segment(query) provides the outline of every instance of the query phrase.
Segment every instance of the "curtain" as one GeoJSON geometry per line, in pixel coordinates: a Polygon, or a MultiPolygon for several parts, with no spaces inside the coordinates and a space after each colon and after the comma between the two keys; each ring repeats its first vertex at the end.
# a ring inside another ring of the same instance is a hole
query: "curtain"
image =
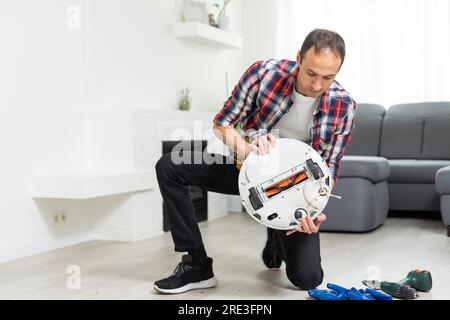
{"type": "Polygon", "coordinates": [[[316,28],[324,28],[336,31],[345,39],[347,52],[344,63],[336,79],[351,93],[357,102],[378,103],[386,107],[399,103],[434,101],[450,101],[450,0],[316,0],[312,1],[296,0],[282,0],[278,2],[276,54],[278,58],[294,58],[308,32],[316,28]]]}

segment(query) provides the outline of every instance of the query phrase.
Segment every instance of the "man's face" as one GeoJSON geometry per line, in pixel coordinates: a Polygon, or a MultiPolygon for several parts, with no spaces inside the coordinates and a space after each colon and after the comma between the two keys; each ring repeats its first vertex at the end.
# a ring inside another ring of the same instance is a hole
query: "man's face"
{"type": "Polygon", "coordinates": [[[318,97],[322,95],[322,93],[328,89],[334,80],[340,68],[342,60],[335,53],[330,50],[324,50],[317,54],[313,46],[306,52],[304,57],[300,57],[300,51],[297,55],[297,62],[299,66],[299,72],[297,77],[296,88],[297,92],[310,97],[318,97]]]}

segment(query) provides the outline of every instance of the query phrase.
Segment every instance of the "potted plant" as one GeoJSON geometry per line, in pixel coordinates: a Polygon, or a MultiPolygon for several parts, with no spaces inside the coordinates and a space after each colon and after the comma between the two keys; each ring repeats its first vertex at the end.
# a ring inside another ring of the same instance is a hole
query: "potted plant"
{"type": "Polygon", "coordinates": [[[218,17],[218,21],[217,22],[220,29],[228,31],[229,29],[229,23],[230,19],[229,18],[226,14],[226,9],[231,0],[223,0],[222,6],[221,4],[216,3],[213,5],[219,9],[218,17]]]}

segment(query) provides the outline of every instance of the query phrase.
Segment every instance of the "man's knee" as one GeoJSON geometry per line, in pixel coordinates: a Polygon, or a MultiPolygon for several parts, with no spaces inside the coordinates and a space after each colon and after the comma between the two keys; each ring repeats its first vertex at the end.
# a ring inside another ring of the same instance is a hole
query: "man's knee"
{"type": "Polygon", "coordinates": [[[321,269],[319,270],[300,270],[293,272],[294,271],[286,272],[287,276],[291,283],[302,290],[306,290],[313,289],[320,285],[323,280],[323,273],[321,269]]]}
{"type": "Polygon", "coordinates": [[[155,170],[157,174],[158,175],[162,175],[168,173],[171,169],[171,168],[174,164],[172,161],[170,153],[165,153],[167,154],[162,155],[155,165],[155,170]]]}

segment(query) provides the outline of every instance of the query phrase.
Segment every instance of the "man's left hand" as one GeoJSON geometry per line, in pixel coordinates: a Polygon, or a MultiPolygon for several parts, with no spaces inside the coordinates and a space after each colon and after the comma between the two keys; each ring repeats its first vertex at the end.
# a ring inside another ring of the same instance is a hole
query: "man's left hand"
{"type": "Polygon", "coordinates": [[[317,216],[317,218],[313,221],[311,217],[309,216],[300,220],[301,224],[296,227],[296,229],[290,230],[286,232],[287,237],[288,236],[293,233],[297,232],[301,232],[309,234],[316,233],[318,232],[321,224],[323,222],[326,220],[326,216],[323,212],[321,214],[317,216]]]}

